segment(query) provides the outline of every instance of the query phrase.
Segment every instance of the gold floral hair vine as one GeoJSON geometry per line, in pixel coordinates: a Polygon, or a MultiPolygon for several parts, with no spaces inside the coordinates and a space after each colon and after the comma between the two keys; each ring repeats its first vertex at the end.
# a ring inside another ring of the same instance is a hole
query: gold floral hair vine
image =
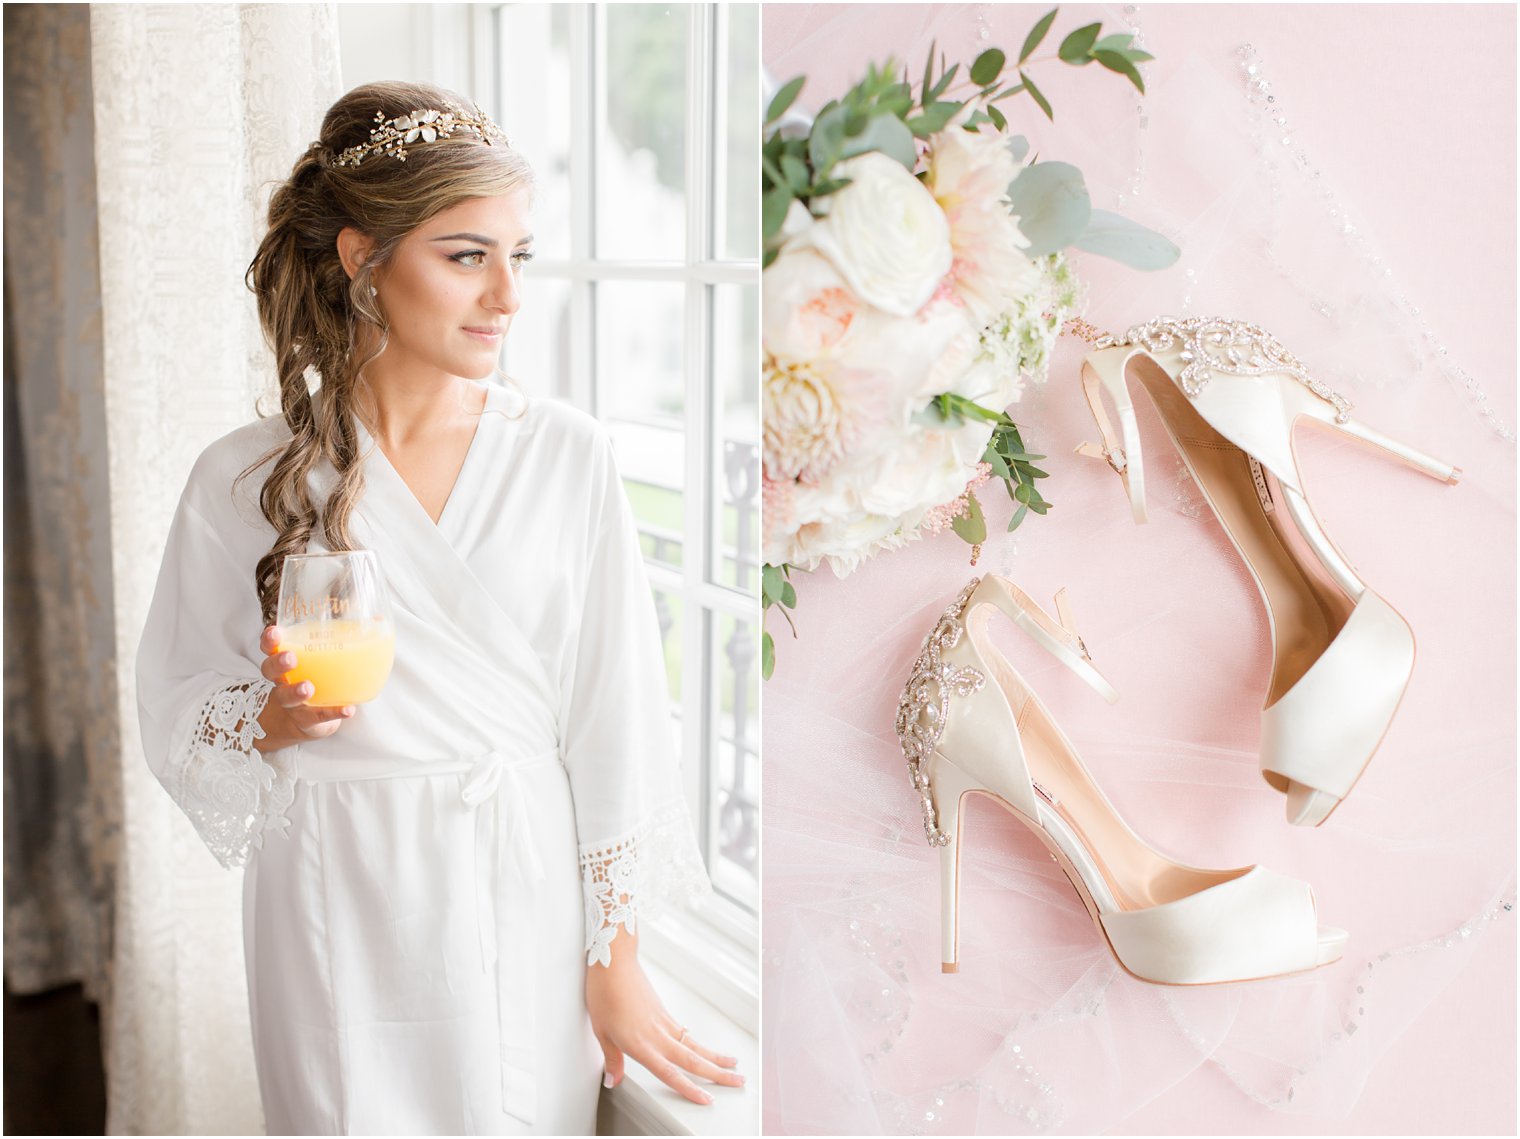
{"type": "Polygon", "coordinates": [[[446,138],[461,129],[472,131],[488,145],[510,145],[509,140],[500,127],[482,113],[468,114],[452,102],[444,102],[444,110],[430,109],[415,110],[406,115],[387,120],[383,112],[377,110],[375,117],[376,127],[371,130],[369,142],[348,148],[328,162],[331,167],[356,166],[368,155],[380,153],[392,155],[403,162],[407,156],[406,145],[418,142],[432,142],[441,137],[446,138]]]}

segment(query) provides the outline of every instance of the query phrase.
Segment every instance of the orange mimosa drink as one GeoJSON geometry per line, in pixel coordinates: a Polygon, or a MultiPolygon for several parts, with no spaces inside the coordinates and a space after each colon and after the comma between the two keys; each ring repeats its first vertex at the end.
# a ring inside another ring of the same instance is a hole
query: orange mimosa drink
{"type": "Polygon", "coordinates": [[[286,683],[312,682],[314,691],[308,702],[311,706],[332,707],[369,702],[378,695],[392,669],[395,649],[395,628],[389,620],[355,620],[340,619],[296,623],[282,628],[284,636],[278,650],[295,652],[296,664],[285,676],[286,683]]]}

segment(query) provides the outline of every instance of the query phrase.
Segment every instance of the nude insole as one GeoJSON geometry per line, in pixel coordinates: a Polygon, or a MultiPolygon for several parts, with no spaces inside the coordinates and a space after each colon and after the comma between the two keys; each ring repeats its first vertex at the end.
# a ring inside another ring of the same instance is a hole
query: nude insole
{"type": "Polygon", "coordinates": [[[1028,771],[1036,786],[1036,796],[1060,815],[1087,850],[1121,910],[1141,909],[1186,897],[1241,875],[1245,870],[1208,871],[1184,866],[1167,859],[1149,846],[1123,822],[1092,781],[1075,752],[1049,714],[985,634],[991,610],[984,606],[970,614],[969,629],[973,640],[1014,713],[1028,771]]]}
{"type": "Polygon", "coordinates": [[[1180,449],[1230,537],[1236,542],[1259,582],[1272,620],[1274,643],[1273,668],[1266,703],[1269,707],[1294,685],[1321,655],[1346,622],[1356,602],[1329,574],[1291,517],[1276,479],[1258,465],[1263,486],[1258,489],[1249,457],[1212,428],[1164,371],[1148,358],[1134,359],[1135,373],[1151,397],[1175,445],[1180,449]],[[1273,505],[1270,513],[1263,507],[1262,494],[1273,505]]]}

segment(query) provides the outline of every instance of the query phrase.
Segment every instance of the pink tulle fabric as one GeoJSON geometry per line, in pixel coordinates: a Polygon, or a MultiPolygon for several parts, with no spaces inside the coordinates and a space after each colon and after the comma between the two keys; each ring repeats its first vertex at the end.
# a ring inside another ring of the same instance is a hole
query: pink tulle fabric
{"type": "MultiPolygon", "coordinates": [[[[1501,184],[1470,192],[1468,171],[1448,170],[1449,201],[1497,207],[1486,227],[1465,216],[1461,279],[1427,279],[1398,219],[1428,236],[1446,224],[1418,189],[1367,181],[1365,154],[1324,125],[1364,116],[1374,139],[1398,138],[1408,163],[1427,162],[1420,140],[1388,129],[1378,92],[1400,70],[1336,55],[1342,107],[1324,114],[1292,85],[1324,45],[1260,30],[1289,8],[1063,8],[1054,35],[1101,18],[1108,33],[1138,21],[1153,63],[1143,101],[1116,76],[1043,65],[1057,127],[1014,102],[1035,151],[1083,169],[1095,202],[1169,234],[1184,250],[1178,266],[1152,274],[1081,256],[1092,322],[1114,332],[1158,314],[1235,316],[1263,325],[1352,403],[1362,421],[1463,467],[1464,481],[1448,487],[1323,432],[1300,430],[1298,452],[1316,514],[1364,578],[1407,618],[1419,641],[1415,672],[1398,717],[1354,793],[1322,829],[1291,828],[1256,764],[1270,647],[1267,617],[1252,581],[1140,396],[1151,523],[1134,526],[1117,477],[1072,448],[1096,435],[1077,381],[1083,345],[1064,337],[1045,386],[1028,388],[1013,412],[1033,450],[1048,454],[1050,514],[1006,535],[1007,498],[985,493],[991,536],[974,570],[964,543],[946,533],[876,559],[842,583],[826,571],[797,577],[799,642],[774,618],[779,665],[764,694],[764,1108],[767,1133],[1093,1133],[1142,1126],[1188,1132],[1379,1130],[1398,1126],[1359,1103],[1390,1055],[1415,1080],[1427,1070],[1405,1036],[1477,961],[1498,989],[1468,1033],[1443,1036],[1444,1064],[1506,1071],[1488,1097],[1450,1109],[1451,1130],[1502,1131],[1514,1128],[1515,629],[1514,250],[1513,9],[1417,11],[1377,33],[1411,57],[1438,58],[1447,44],[1497,41],[1491,60],[1509,82],[1490,138],[1507,153],[1480,162],[1501,184]],[[892,727],[898,694],[925,633],[967,579],[979,572],[1003,573],[1048,607],[1062,585],[1097,665],[1122,694],[1112,708],[1010,625],[999,642],[1074,740],[1095,778],[1137,831],[1180,861],[1219,867],[1261,863],[1313,883],[1322,921],[1351,931],[1342,962],[1294,979],[1200,988],[1148,986],[1119,970],[1059,868],[1024,827],[977,799],[964,858],[960,973],[939,972],[937,855],[929,846],[892,727]],[[1175,1088],[1195,1088],[1200,1111],[1145,1115],[1145,1107],[1175,1088]],[[1250,83],[1239,48],[1253,40],[1273,101],[1250,83]],[[1296,136],[1282,144],[1279,104],[1296,136]]],[[[778,81],[807,72],[803,102],[815,109],[876,60],[894,54],[919,66],[931,39],[964,63],[993,43],[1014,52],[1044,7],[768,8],[764,30],[767,68],[778,81]]],[[[1440,1086],[1431,1086],[1426,1119],[1440,1118],[1440,1086]]]]}

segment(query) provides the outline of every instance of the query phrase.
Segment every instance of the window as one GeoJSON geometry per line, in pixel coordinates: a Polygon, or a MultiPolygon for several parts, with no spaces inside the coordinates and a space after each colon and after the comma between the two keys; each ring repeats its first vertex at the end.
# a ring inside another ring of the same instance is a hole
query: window
{"type": "Polygon", "coordinates": [[[507,343],[504,367],[528,389],[565,398],[596,415],[609,427],[642,539],[664,643],[667,678],[690,806],[717,895],[698,910],[642,934],[655,956],[688,976],[699,966],[708,978],[702,991],[740,1023],[756,1028],[759,690],[758,619],[759,506],[758,295],[759,12],[757,5],[503,5],[484,9],[475,26],[494,46],[495,78],[473,90],[534,166],[539,188],[533,223],[537,256],[525,283],[525,314],[507,343]]]}

